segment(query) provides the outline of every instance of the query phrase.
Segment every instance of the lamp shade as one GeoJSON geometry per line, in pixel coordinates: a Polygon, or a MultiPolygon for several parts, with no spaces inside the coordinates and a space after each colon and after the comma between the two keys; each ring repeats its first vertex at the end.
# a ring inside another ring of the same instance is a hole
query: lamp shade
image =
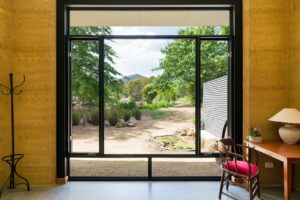
{"type": "Polygon", "coordinates": [[[270,118],[269,117],[269,121],[279,122],[291,124],[300,124],[300,111],[294,108],[285,108],[270,118]]]}

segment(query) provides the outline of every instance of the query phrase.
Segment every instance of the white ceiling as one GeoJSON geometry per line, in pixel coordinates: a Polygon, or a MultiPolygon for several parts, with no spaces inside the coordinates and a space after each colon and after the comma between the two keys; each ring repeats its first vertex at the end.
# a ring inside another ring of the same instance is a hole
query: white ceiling
{"type": "Polygon", "coordinates": [[[186,11],[181,11],[70,11],[70,25],[73,26],[210,26],[221,26],[219,25],[229,26],[229,11],[186,11]]]}

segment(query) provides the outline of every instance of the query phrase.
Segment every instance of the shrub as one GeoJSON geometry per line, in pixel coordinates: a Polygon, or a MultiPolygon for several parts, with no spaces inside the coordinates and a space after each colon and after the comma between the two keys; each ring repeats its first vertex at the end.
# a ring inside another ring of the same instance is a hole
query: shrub
{"type": "Polygon", "coordinates": [[[134,111],[133,109],[133,116],[134,116],[136,120],[140,120],[141,118],[141,111],[139,109],[135,109],[134,111]]]}
{"type": "Polygon", "coordinates": [[[108,120],[109,113],[109,109],[105,109],[104,112],[104,119],[107,120],[108,120]]]}
{"type": "Polygon", "coordinates": [[[119,120],[119,115],[117,111],[113,109],[111,109],[108,115],[108,120],[111,126],[115,126],[119,120]]]}
{"type": "Polygon", "coordinates": [[[152,110],[153,109],[165,108],[170,107],[174,105],[175,104],[170,102],[164,101],[160,101],[160,102],[149,104],[144,105],[143,108],[152,110]]]}
{"type": "Polygon", "coordinates": [[[159,91],[156,98],[159,101],[168,101],[166,102],[175,101],[177,98],[177,96],[175,91],[174,88],[170,87],[168,87],[162,91],[159,91]]]}
{"type": "Polygon", "coordinates": [[[134,101],[130,101],[127,103],[125,102],[119,103],[119,108],[125,109],[129,109],[130,110],[136,108],[136,103],[134,101]]]}
{"type": "Polygon", "coordinates": [[[80,124],[80,121],[82,117],[82,112],[80,110],[72,109],[72,123],[75,127],[76,126],[80,124]]]}
{"type": "Polygon", "coordinates": [[[195,106],[195,99],[191,96],[185,96],[183,99],[183,103],[191,106],[195,106]]]}
{"type": "Polygon", "coordinates": [[[128,121],[130,119],[131,115],[131,114],[130,110],[123,110],[123,117],[124,121],[128,121]]]}
{"type": "Polygon", "coordinates": [[[142,94],[143,100],[144,100],[148,103],[152,103],[153,99],[157,96],[157,91],[156,91],[151,83],[148,83],[148,84],[144,86],[142,90],[142,94]]]}
{"type": "Polygon", "coordinates": [[[96,126],[97,125],[99,125],[99,109],[97,108],[93,108],[95,109],[91,109],[89,112],[89,123],[96,126]]]}

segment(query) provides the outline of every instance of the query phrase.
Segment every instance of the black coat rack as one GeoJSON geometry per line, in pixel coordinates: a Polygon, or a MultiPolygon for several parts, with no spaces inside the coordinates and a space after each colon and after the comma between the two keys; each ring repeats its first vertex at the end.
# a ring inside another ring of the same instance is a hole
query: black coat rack
{"type": "Polygon", "coordinates": [[[5,187],[9,182],[9,189],[13,189],[20,185],[24,185],[26,186],[28,191],[30,191],[30,185],[27,179],[22,176],[17,172],[16,168],[18,163],[24,156],[24,154],[15,154],[14,132],[14,95],[20,95],[23,91],[18,89],[25,84],[25,76],[24,74],[22,83],[14,87],[13,77],[13,73],[10,73],[9,76],[10,82],[10,86],[8,87],[0,83],[0,87],[4,88],[4,90],[0,90],[1,94],[6,95],[10,95],[11,105],[11,143],[11,155],[3,156],[2,160],[10,165],[10,174],[9,176],[1,188],[0,193],[0,198],[3,191],[6,187],[5,187]],[[21,179],[21,183],[15,184],[15,175],[21,179]]]}

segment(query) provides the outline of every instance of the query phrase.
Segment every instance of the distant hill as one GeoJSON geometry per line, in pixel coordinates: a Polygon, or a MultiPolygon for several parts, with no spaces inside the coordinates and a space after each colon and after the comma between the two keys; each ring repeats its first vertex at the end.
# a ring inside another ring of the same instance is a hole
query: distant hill
{"type": "Polygon", "coordinates": [[[146,78],[147,77],[138,74],[134,74],[132,75],[126,76],[120,80],[125,84],[129,83],[128,82],[142,78],[146,78]]]}

